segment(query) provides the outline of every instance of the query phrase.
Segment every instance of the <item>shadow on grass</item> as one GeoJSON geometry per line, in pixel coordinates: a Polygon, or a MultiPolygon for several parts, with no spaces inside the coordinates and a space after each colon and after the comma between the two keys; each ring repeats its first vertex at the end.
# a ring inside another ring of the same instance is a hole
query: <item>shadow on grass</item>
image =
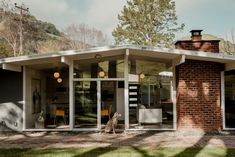
{"type": "Polygon", "coordinates": [[[208,136],[204,135],[192,146],[187,148],[181,152],[174,156],[175,157],[193,157],[200,156],[199,154],[204,152],[205,154],[206,152],[207,156],[214,157],[235,157],[235,149],[233,148],[227,148],[229,147],[229,143],[225,141],[222,137],[224,135],[218,135],[217,134],[216,139],[222,141],[225,146],[225,148],[221,148],[217,147],[216,148],[206,147],[208,145],[209,141],[213,139],[216,136],[208,136]]]}
{"type": "MultiPolygon", "coordinates": [[[[139,134],[131,138],[126,139],[121,141],[119,140],[110,144],[108,147],[104,148],[100,148],[100,147],[92,149],[92,150],[82,153],[83,154],[74,155],[74,157],[82,157],[87,156],[85,157],[92,155],[90,154],[94,154],[91,156],[98,156],[111,152],[118,151],[118,149],[122,146],[128,145],[128,143],[133,144],[130,142],[134,139],[138,138],[140,142],[143,139],[151,136],[156,133],[150,132],[146,132],[143,134],[139,134]]],[[[147,151],[140,149],[136,147],[132,147],[133,149],[131,150],[134,150],[143,156],[151,157],[153,156],[149,156],[147,151]]],[[[121,156],[126,155],[128,154],[124,154],[121,156]]],[[[123,153],[119,152],[121,153],[120,155],[123,153]]],[[[160,155],[159,157],[161,157],[160,155]]]]}

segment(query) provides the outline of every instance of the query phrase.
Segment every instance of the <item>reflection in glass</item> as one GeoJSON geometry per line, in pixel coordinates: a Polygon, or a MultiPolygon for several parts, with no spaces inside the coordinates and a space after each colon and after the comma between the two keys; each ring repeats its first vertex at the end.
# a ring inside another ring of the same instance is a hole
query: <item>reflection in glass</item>
{"type": "Polygon", "coordinates": [[[95,60],[88,60],[90,61],[85,60],[75,61],[74,64],[74,78],[123,78],[124,76],[124,63],[123,59],[113,59],[101,61],[95,60]],[[103,76],[99,76],[100,72],[102,72],[106,75],[103,76]]]}
{"type": "Polygon", "coordinates": [[[97,82],[93,81],[84,81],[80,82],[74,82],[75,98],[75,128],[96,128],[97,126],[97,82]]]}

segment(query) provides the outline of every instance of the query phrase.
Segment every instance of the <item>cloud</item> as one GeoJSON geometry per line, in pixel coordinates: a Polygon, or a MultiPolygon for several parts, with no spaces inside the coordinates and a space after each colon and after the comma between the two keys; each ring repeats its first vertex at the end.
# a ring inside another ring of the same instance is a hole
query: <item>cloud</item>
{"type": "Polygon", "coordinates": [[[111,39],[112,37],[111,32],[116,26],[118,22],[117,17],[118,13],[120,13],[125,3],[126,5],[126,0],[89,0],[85,2],[81,0],[49,0],[51,1],[45,0],[19,0],[19,4],[23,2],[30,8],[30,12],[40,20],[47,21],[52,23],[62,30],[67,26],[73,23],[77,24],[81,23],[85,23],[91,26],[101,30],[111,39]]]}
{"type": "Polygon", "coordinates": [[[49,0],[51,1],[46,0],[42,0],[38,1],[34,0],[19,0],[19,2],[23,2],[27,7],[29,7],[31,14],[35,16],[39,19],[45,21],[47,21],[53,23],[59,27],[59,28],[63,28],[65,26],[67,22],[71,21],[74,17],[79,16],[78,11],[75,9],[71,8],[68,1],[64,0],[49,0]]]}
{"type": "MultiPolygon", "coordinates": [[[[101,30],[108,35],[109,39],[112,39],[111,31],[116,27],[118,23],[117,16],[121,11],[127,0],[18,0],[17,4],[23,2],[30,8],[30,12],[39,19],[41,20],[50,22],[54,24],[61,30],[62,30],[67,26],[73,23],[77,24],[81,23],[85,23],[96,28],[101,30]]],[[[211,0],[175,0],[176,6],[176,10],[179,21],[179,23],[185,23],[186,27],[181,33],[177,33],[177,36],[181,37],[188,33],[192,29],[206,29],[204,31],[215,35],[219,32],[225,32],[235,27],[233,20],[234,11],[235,9],[234,0],[219,1],[211,0]]]]}
{"type": "Polygon", "coordinates": [[[112,35],[111,34],[112,30],[115,28],[118,23],[117,15],[118,17],[118,15],[121,11],[123,7],[126,3],[126,0],[93,0],[93,1],[89,7],[86,16],[85,14],[86,19],[86,23],[87,23],[97,28],[102,30],[111,38],[112,35]]]}

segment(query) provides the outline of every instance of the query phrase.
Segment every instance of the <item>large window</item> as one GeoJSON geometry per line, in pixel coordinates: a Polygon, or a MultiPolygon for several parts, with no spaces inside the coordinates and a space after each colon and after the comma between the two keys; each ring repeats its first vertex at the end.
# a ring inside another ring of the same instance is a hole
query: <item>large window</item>
{"type": "Polygon", "coordinates": [[[131,129],[173,129],[173,113],[172,90],[172,81],[173,77],[172,70],[165,67],[166,66],[164,62],[158,62],[138,60],[132,60],[129,64],[129,121],[131,129]]]}
{"type": "Polygon", "coordinates": [[[233,71],[229,71],[225,72],[225,104],[225,128],[235,128],[235,70],[231,70],[233,71]]]}
{"type": "Polygon", "coordinates": [[[101,59],[100,60],[94,59],[90,59],[92,60],[87,60],[75,61],[74,64],[74,78],[123,78],[124,76],[124,61],[121,59],[109,59],[105,60],[101,59]]]}

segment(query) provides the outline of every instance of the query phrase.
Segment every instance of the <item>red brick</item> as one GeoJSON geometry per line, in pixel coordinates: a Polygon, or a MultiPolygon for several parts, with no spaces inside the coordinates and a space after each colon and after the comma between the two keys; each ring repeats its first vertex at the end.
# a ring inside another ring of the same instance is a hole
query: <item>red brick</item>
{"type": "Polygon", "coordinates": [[[217,103],[220,102],[220,94],[221,90],[220,81],[220,73],[223,69],[223,64],[212,62],[193,60],[186,60],[186,62],[176,67],[177,81],[177,106],[178,128],[179,130],[184,129],[202,129],[205,131],[220,130],[222,127],[222,117],[220,104],[217,103]]]}

